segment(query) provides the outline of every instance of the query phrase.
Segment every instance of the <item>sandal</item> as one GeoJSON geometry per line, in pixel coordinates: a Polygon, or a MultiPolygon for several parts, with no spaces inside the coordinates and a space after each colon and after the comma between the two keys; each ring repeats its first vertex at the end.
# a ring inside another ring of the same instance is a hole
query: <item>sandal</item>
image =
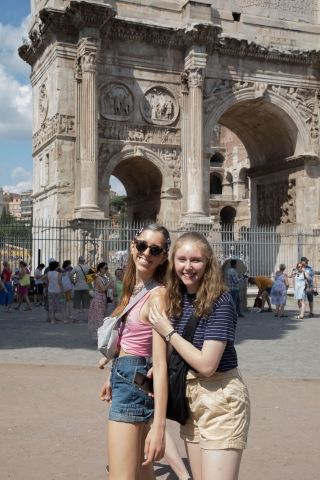
{"type": "Polygon", "coordinates": [[[299,315],[294,318],[299,319],[303,319],[304,317],[305,316],[301,316],[299,315]]]}

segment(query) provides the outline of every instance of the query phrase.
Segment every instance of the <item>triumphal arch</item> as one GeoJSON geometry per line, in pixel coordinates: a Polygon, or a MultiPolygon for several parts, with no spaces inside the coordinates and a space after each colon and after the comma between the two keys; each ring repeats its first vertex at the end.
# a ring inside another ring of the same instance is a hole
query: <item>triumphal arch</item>
{"type": "Polygon", "coordinates": [[[134,220],[158,218],[165,222],[205,221],[213,217],[212,202],[210,195],[211,176],[215,172],[221,176],[223,206],[234,210],[240,221],[243,202],[249,203],[252,224],[298,224],[319,225],[320,175],[319,149],[320,61],[320,0],[314,0],[117,0],[103,1],[33,0],[29,39],[19,50],[20,56],[32,66],[33,110],[34,218],[103,219],[109,217],[109,181],[112,174],[125,185],[128,196],[128,215],[134,220]],[[227,170],[217,160],[216,130],[219,124],[235,133],[245,147],[247,159],[241,168],[237,168],[237,158],[227,170]]]}

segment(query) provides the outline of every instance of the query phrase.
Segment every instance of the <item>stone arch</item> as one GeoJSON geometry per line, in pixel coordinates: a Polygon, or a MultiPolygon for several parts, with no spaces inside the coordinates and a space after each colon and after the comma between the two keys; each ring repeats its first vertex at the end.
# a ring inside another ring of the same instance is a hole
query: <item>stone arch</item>
{"type": "Polygon", "coordinates": [[[253,88],[246,88],[233,92],[226,92],[225,96],[219,102],[215,95],[206,101],[206,110],[208,114],[205,126],[205,138],[210,141],[212,129],[218,122],[233,131],[243,143],[247,151],[252,166],[259,166],[270,160],[278,160],[312,151],[312,144],[309,132],[305,121],[289,100],[271,90],[267,90],[257,98],[257,91],[253,88]],[[270,132],[267,136],[265,131],[270,132]]]}
{"type": "MultiPolygon", "coordinates": [[[[139,221],[155,219],[160,215],[161,201],[161,196],[165,193],[167,194],[176,190],[173,177],[172,168],[168,165],[166,161],[150,149],[141,146],[133,145],[127,145],[122,150],[100,164],[100,190],[103,190],[103,186],[108,186],[111,174],[115,176],[122,182],[126,190],[128,199],[128,219],[135,221],[139,221]]],[[[107,204],[108,199],[104,198],[107,204]]]]}
{"type": "Polygon", "coordinates": [[[216,164],[220,165],[224,163],[225,158],[223,154],[220,152],[215,152],[210,158],[210,164],[216,164]]]}
{"type": "Polygon", "coordinates": [[[221,195],[222,193],[222,177],[219,173],[215,172],[214,173],[210,173],[210,196],[213,195],[221,195]]]}
{"type": "Polygon", "coordinates": [[[220,220],[221,224],[228,225],[232,225],[234,222],[237,213],[235,208],[229,205],[225,205],[220,211],[220,220]]]}

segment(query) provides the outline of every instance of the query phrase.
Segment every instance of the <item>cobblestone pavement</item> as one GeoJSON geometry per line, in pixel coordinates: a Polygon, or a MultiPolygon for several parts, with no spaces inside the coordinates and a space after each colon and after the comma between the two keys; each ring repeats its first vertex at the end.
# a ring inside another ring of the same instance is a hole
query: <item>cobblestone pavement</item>
{"type": "MultiPolygon", "coordinates": [[[[106,406],[98,400],[97,394],[106,374],[95,368],[100,356],[89,336],[86,323],[64,324],[59,322],[54,325],[47,323],[42,307],[35,307],[32,311],[7,313],[0,309],[0,373],[2,386],[0,396],[0,455],[2,462],[0,479],[16,480],[105,480],[105,442],[104,437],[106,406]]],[[[320,379],[319,345],[320,335],[320,315],[302,320],[295,319],[296,304],[289,298],[286,318],[275,318],[273,313],[248,312],[238,322],[237,348],[240,368],[246,379],[250,390],[253,414],[248,449],[245,453],[241,469],[240,480],[319,480],[318,448],[320,379]]],[[[157,479],[172,480],[176,478],[165,463],[156,464],[157,479]]],[[[176,440],[183,456],[184,448],[179,438],[177,425],[169,422],[169,428],[176,440]]]]}
{"type": "MultiPolygon", "coordinates": [[[[273,313],[257,313],[249,310],[244,317],[238,320],[236,348],[238,353],[240,369],[246,374],[260,374],[290,378],[320,378],[320,367],[319,356],[315,354],[319,350],[320,328],[320,315],[302,320],[295,319],[296,307],[294,300],[290,298],[286,312],[287,318],[275,318],[273,313]]],[[[45,321],[44,310],[40,307],[36,307],[31,311],[15,311],[8,313],[1,311],[0,363],[17,363],[42,365],[56,365],[95,366],[100,357],[95,344],[90,337],[85,323],[65,324],[58,322],[53,325],[45,321]]]]}

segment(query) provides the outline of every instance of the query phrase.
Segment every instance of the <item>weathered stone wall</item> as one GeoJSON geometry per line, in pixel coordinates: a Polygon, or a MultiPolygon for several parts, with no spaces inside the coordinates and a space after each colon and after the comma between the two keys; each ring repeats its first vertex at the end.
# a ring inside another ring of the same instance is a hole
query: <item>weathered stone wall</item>
{"type": "MultiPolygon", "coordinates": [[[[315,225],[319,223],[319,152],[319,71],[320,67],[319,38],[319,4],[315,1],[260,0],[208,1],[112,1],[108,4],[56,0],[34,1],[29,45],[21,46],[20,55],[32,65],[34,184],[35,217],[50,216],[68,218],[106,218],[109,213],[109,180],[112,173],[121,180],[128,192],[130,217],[137,220],[157,217],[165,221],[208,221],[210,217],[210,159],[214,152],[212,137],[217,124],[224,125],[239,137],[248,154],[247,174],[251,180],[251,222],[256,223],[304,223],[315,225]]],[[[239,203],[243,181],[238,182],[243,166],[239,160],[223,179],[223,192],[230,191],[230,175],[236,177],[236,203],[231,204],[237,211],[236,221],[245,221],[244,204],[239,203]]]]}

